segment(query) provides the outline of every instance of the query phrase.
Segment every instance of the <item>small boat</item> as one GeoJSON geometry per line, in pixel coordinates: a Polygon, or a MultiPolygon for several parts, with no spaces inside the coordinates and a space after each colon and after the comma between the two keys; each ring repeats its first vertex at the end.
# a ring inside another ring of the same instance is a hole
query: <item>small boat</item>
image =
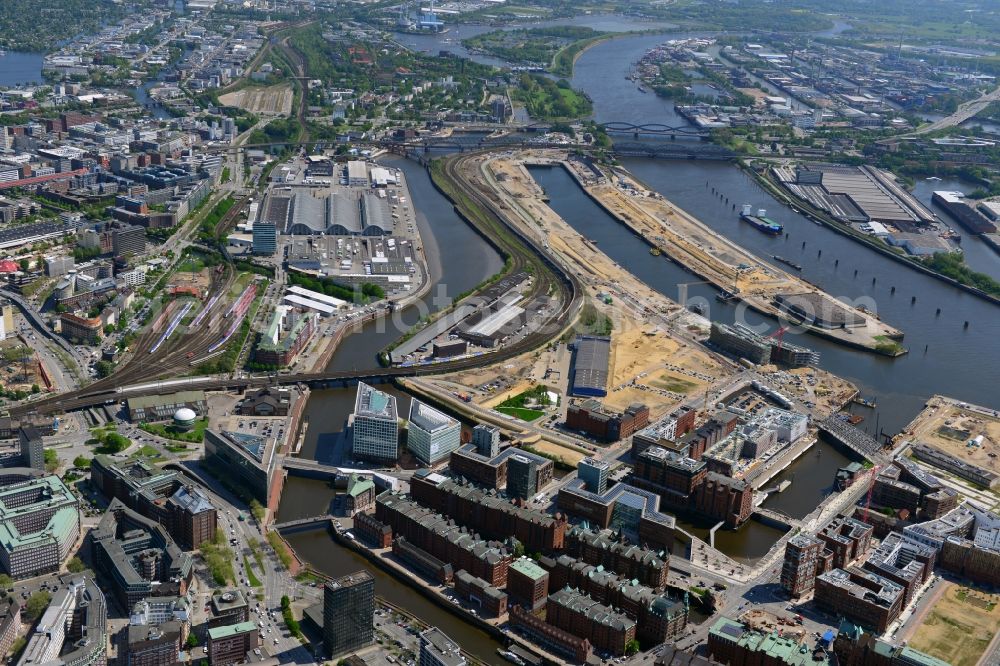
{"type": "Polygon", "coordinates": [[[688,310],[696,314],[701,315],[705,315],[705,309],[702,304],[696,303],[688,306],[688,310]]]}
{"type": "Polygon", "coordinates": [[[723,289],[714,297],[721,302],[729,302],[737,299],[737,295],[727,290],[723,289]]]}
{"type": "Polygon", "coordinates": [[[776,235],[782,233],[783,226],[767,217],[765,209],[759,209],[756,215],[753,214],[750,204],[744,204],[741,211],[740,219],[763,232],[772,235],[776,235]]]}
{"type": "Polygon", "coordinates": [[[501,648],[497,648],[497,653],[506,660],[519,666],[524,666],[525,662],[516,654],[508,650],[504,650],[501,648]]]}
{"type": "Polygon", "coordinates": [[[778,255],[772,255],[773,259],[788,266],[797,271],[803,270],[802,266],[790,260],[778,255]]]}
{"type": "Polygon", "coordinates": [[[639,86],[638,87],[638,91],[642,93],[647,93],[647,89],[641,85],[639,86]]]}
{"type": "Polygon", "coordinates": [[[660,248],[655,246],[650,248],[649,253],[654,256],[660,256],[662,252],[660,248]]]}

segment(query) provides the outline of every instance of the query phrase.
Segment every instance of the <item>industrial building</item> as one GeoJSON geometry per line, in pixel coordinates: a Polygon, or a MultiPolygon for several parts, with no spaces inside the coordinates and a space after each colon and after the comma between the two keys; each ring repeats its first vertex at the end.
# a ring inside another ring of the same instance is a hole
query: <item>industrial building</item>
{"type": "Polygon", "coordinates": [[[323,642],[326,653],[333,658],[369,645],[374,641],[375,581],[371,574],[364,569],[327,582],[324,588],[323,613],[323,642]]]}
{"type": "Polygon", "coordinates": [[[180,596],[186,594],[193,572],[193,561],[191,556],[180,549],[162,526],[128,508],[120,500],[114,499],[98,525],[92,532],[91,552],[93,561],[98,573],[105,579],[103,587],[112,593],[123,607],[130,609],[145,598],[153,596],[180,596]]]}
{"type": "Polygon", "coordinates": [[[485,580],[475,576],[461,568],[454,576],[455,593],[463,598],[477,604],[480,609],[480,613],[485,617],[499,617],[507,613],[508,603],[508,595],[503,591],[495,587],[485,580]]]}
{"type": "Polygon", "coordinates": [[[891,174],[871,166],[853,167],[829,164],[800,165],[796,170],[791,167],[776,167],[772,170],[784,187],[798,197],[845,223],[868,223],[873,222],[892,225],[902,230],[935,222],[936,216],[914,196],[897,183],[891,174]]]}
{"type": "Polygon", "coordinates": [[[359,381],[354,409],[348,423],[351,435],[352,452],[354,456],[363,460],[382,461],[395,461],[398,457],[398,445],[399,435],[398,428],[396,398],[359,381]]]}
{"type": "Polygon", "coordinates": [[[827,329],[842,329],[860,327],[865,325],[864,317],[849,309],[838,301],[819,292],[804,292],[791,294],[776,294],[774,301],[778,308],[790,315],[808,324],[827,329]]]}
{"type": "Polygon", "coordinates": [[[274,225],[280,234],[295,236],[323,235],[344,236],[385,236],[393,233],[394,221],[388,199],[370,192],[337,191],[318,197],[310,188],[282,188],[270,192],[261,208],[260,217],[254,224],[255,231],[260,221],[274,225]]]}
{"type": "Polygon", "coordinates": [[[461,423],[413,397],[410,406],[407,435],[407,447],[421,463],[427,466],[434,466],[447,459],[461,444],[461,423]]]}
{"type": "Polygon", "coordinates": [[[57,476],[45,476],[16,482],[0,488],[0,570],[16,580],[57,571],[68,556],[80,533],[80,514],[78,499],[57,476]]]}
{"type": "Polygon", "coordinates": [[[513,562],[508,569],[507,591],[510,603],[519,604],[529,611],[537,612],[545,605],[549,588],[549,573],[532,559],[523,556],[513,562]]]}
{"type": "Polygon", "coordinates": [[[610,337],[600,336],[578,335],[573,344],[573,359],[571,371],[570,394],[577,396],[607,396],[608,369],[610,354],[610,337]]]}

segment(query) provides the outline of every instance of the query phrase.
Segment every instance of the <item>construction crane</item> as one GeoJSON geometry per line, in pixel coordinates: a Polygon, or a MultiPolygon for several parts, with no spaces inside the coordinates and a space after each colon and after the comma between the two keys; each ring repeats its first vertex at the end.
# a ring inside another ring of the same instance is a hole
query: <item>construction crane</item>
{"type": "Polygon", "coordinates": [[[788,328],[784,326],[781,326],[776,330],[766,337],[773,338],[777,341],[777,347],[780,351],[782,349],[783,337],[788,328]]]}
{"type": "Polygon", "coordinates": [[[874,487],[875,478],[880,470],[881,465],[876,464],[872,469],[871,476],[871,480],[867,491],[865,507],[864,511],[863,522],[868,523],[868,519],[870,510],[871,499],[874,487]]]}

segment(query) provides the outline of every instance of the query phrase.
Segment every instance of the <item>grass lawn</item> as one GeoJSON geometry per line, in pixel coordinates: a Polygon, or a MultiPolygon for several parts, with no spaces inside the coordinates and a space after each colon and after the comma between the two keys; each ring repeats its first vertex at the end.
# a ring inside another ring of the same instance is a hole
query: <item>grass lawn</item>
{"type": "Polygon", "coordinates": [[[672,377],[668,377],[663,380],[653,382],[653,385],[664,390],[681,394],[688,394],[697,384],[683,379],[672,377]]]}
{"type": "Polygon", "coordinates": [[[138,454],[141,456],[149,458],[157,458],[162,456],[159,451],[153,447],[145,445],[139,449],[138,454]]]}
{"type": "Polygon", "coordinates": [[[185,442],[196,443],[204,441],[204,433],[208,425],[208,419],[201,419],[196,421],[193,427],[187,431],[183,431],[177,428],[173,424],[159,423],[146,423],[140,424],[140,428],[144,431],[166,439],[185,442]]]}
{"type": "Polygon", "coordinates": [[[247,574],[247,578],[251,587],[258,587],[262,584],[255,574],[251,566],[250,562],[246,556],[243,557],[244,564],[247,574]]]}
{"type": "Polygon", "coordinates": [[[524,421],[530,422],[535,420],[544,415],[543,411],[518,407],[502,407],[502,406],[495,409],[502,413],[507,414],[524,421]]]}
{"type": "Polygon", "coordinates": [[[1000,609],[997,605],[1000,596],[949,582],[941,596],[927,613],[909,643],[910,647],[924,652],[955,666],[976,666],[1000,626],[1000,609]]]}

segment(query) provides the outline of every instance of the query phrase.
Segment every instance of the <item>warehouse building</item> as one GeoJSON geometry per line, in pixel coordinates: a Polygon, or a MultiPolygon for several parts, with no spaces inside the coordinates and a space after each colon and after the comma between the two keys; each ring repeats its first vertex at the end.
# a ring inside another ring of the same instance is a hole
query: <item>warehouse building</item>
{"type": "Polygon", "coordinates": [[[578,335],[573,344],[573,361],[571,372],[570,392],[572,395],[594,397],[607,395],[608,370],[610,354],[610,337],[598,336],[578,335]]]}

